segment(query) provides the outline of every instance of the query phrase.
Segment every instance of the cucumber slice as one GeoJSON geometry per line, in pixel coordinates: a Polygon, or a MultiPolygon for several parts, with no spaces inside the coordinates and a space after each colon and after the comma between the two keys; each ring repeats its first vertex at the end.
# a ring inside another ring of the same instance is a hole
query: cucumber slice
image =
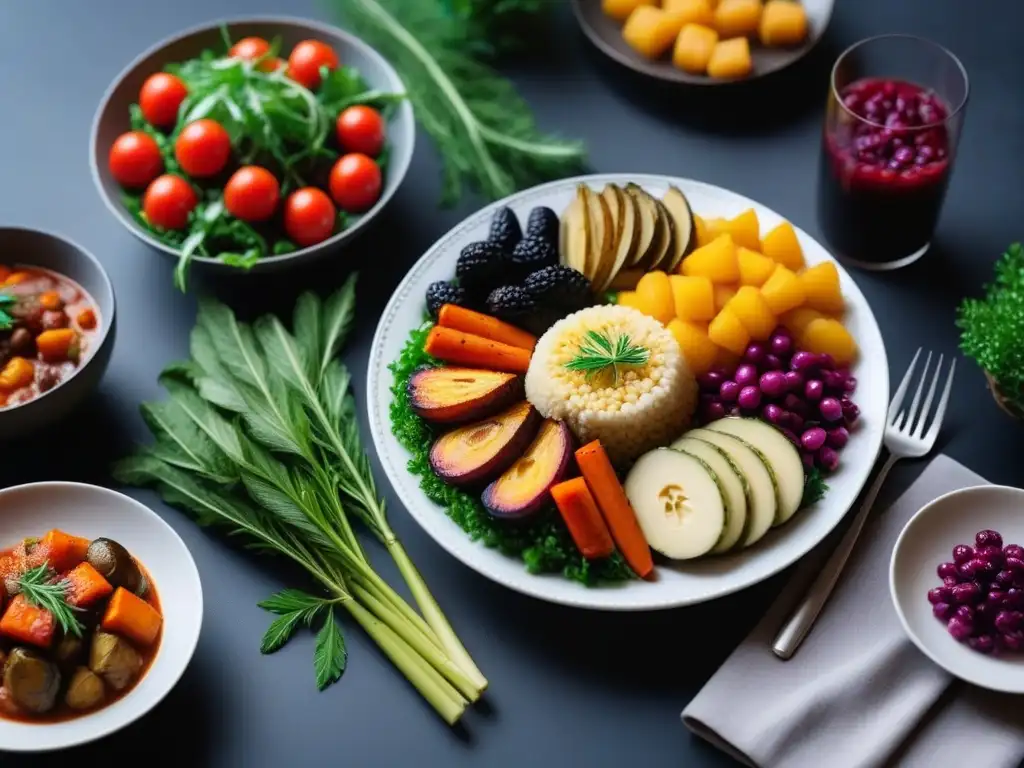
{"type": "Polygon", "coordinates": [[[713,472],[706,463],[691,455],[660,447],[641,456],[627,475],[624,488],[644,535],[652,549],[672,559],[681,560],[696,558],[711,551],[720,538],[726,526],[726,509],[722,490],[713,472]]]}
{"type": "Polygon", "coordinates": [[[794,445],[777,429],[766,422],[758,419],[729,417],[708,425],[708,429],[733,435],[743,440],[765,458],[773,471],[780,503],[775,525],[779,525],[791,519],[800,507],[804,489],[804,469],[799,453],[794,445]]]}
{"type": "Polygon", "coordinates": [[[702,440],[718,447],[727,453],[746,478],[750,490],[746,530],[737,545],[741,547],[747,547],[759,541],[771,528],[775,520],[778,506],[776,489],[771,471],[765,462],[756,452],[740,439],[732,435],[703,428],[688,431],[685,436],[702,440]]]}
{"type": "Polygon", "coordinates": [[[698,439],[684,436],[671,445],[672,449],[682,451],[704,461],[715,474],[723,491],[726,505],[726,525],[721,537],[710,554],[721,554],[732,548],[741,539],[747,524],[749,487],[743,474],[726,452],[716,446],[698,439]]]}

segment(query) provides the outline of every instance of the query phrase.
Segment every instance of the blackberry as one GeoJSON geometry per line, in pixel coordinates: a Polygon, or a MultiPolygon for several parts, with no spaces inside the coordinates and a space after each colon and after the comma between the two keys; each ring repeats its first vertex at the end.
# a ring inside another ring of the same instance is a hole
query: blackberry
{"type": "Polygon", "coordinates": [[[559,217],[548,207],[541,206],[533,208],[529,215],[526,230],[526,237],[541,237],[553,244],[557,244],[559,239],[559,217]]]}
{"type": "Polygon", "coordinates": [[[556,246],[548,240],[538,236],[527,235],[514,248],[509,258],[511,262],[524,276],[544,267],[558,264],[558,251],[556,246]]]}
{"type": "Polygon", "coordinates": [[[467,299],[472,302],[482,301],[494,288],[499,286],[504,279],[502,266],[506,266],[501,249],[497,244],[485,241],[472,243],[463,248],[457,262],[456,273],[460,286],[465,290],[467,299]]]}
{"type": "Polygon", "coordinates": [[[528,275],[524,282],[524,287],[538,303],[548,306],[555,306],[575,310],[591,305],[593,301],[590,281],[579,271],[563,265],[554,265],[545,267],[528,275]]]}
{"type": "Polygon", "coordinates": [[[527,291],[520,286],[514,285],[509,285],[494,289],[487,298],[487,311],[498,318],[513,322],[532,312],[536,309],[536,301],[527,291]]]}
{"type": "Polygon", "coordinates": [[[447,303],[465,306],[466,302],[465,291],[460,287],[445,281],[437,281],[428,286],[425,297],[428,310],[432,316],[436,318],[441,307],[447,303]]]}
{"type": "Polygon", "coordinates": [[[497,244],[506,254],[510,254],[515,246],[522,238],[522,230],[518,219],[513,211],[506,206],[498,209],[495,213],[490,226],[488,241],[497,244]]]}

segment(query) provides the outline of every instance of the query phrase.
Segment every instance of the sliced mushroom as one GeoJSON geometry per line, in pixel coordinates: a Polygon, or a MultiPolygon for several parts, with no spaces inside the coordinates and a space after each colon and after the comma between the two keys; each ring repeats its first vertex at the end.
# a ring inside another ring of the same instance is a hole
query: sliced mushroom
{"type": "Polygon", "coordinates": [[[102,677],[108,685],[118,691],[124,689],[135,679],[142,667],[143,659],[127,641],[116,635],[100,631],[94,635],[90,651],[89,666],[91,670],[102,677]]]}
{"type": "Polygon", "coordinates": [[[12,651],[4,668],[3,683],[9,692],[14,702],[21,710],[36,714],[46,713],[53,708],[59,691],[61,677],[57,667],[31,651],[18,647],[12,651]]]}
{"type": "Polygon", "coordinates": [[[103,537],[92,541],[87,551],[86,560],[115,587],[122,587],[140,596],[144,595],[147,589],[147,585],[140,568],[127,550],[117,542],[103,537]]]}
{"type": "Polygon", "coordinates": [[[101,704],[105,696],[105,688],[102,679],[87,667],[78,667],[71,677],[65,697],[65,702],[69,708],[80,710],[85,710],[94,708],[101,704]]]}

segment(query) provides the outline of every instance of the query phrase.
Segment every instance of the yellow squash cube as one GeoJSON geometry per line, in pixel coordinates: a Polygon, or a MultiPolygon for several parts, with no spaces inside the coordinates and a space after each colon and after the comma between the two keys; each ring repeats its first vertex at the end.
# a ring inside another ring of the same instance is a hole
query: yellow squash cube
{"type": "Polygon", "coordinates": [[[602,0],[602,9],[605,14],[611,18],[621,23],[625,21],[636,8],[643,5],[653,6],[657,6],[657,0],[602,0]]]}
{"type": "Polygon", "coordinates": [[[693,74],[705,74],[714,47],[718,40],[718,33],[712,28],[694,23],[688,23],[682,29],[676,41],[673,53],[673,64],[680,69],[693,74]]]}
{"type": "Polygon", "coordinates": [[[648,5],[640,5],[631,12],[625,23],[622,32],[625,42],[639,54],[650,59],[657,59],[671,46],[679,30],[674,18],[659,8],[648,5]]]}
{"type": "Polygon", "coordinates": [[[808,26],[806,11],[800,3],[793,0],[769,0],[765,3],[761,16],[759,26],[759,38],[764,45],[769,47],[782,46],[794,46],[803,43],[807,36],[808,26]]]}
{"type": "Polygon", "coordinates": [[[735,295],[737,292],[737,287],[730,285],[716,285],[714,288],[714,304],[716,313],[722,310],[735,295]]]}
{"type": "Polygon", "coordinates": [[[757,32],[762,13],[762,5],[761,0],[721,0],[715,10],[714,15],[714,25],[716,29],[723,38],[751,36],[757,32]]]}
{"type": "Polygon", "coordinates": [[[803,253],[794,228],[789,222],[783,222],[766,234],[762,241],[762,253],[776,262],[785,266],[792,271],[796,272],[802,269],[804,265],[803,253]]]}
{"type": "Polygon", "coordinates": [[[708,331],[709,338],[717,345],[737,355],[742,355],[750,341],[750,335],[736,314],[726,307],[711,321],[708,331]]]}
{"type": "Polygon", "coordinates": [[[718,348],[709,338],[705,325],[679,319],[673,319],[667,327],[677,341],[690,368],[695,375],[700,375],[711,369],[715,362],[718,348]]]}
{"type": "Polygon", "coordinates": [[[776,318],[758,289],[752,286],[742,286],[726,307],[737,316],[752,339],[756,341],[763,341],[768,339],[777,324],[776,318]]]}
{"type": "Polygon", "coordinates": [[[711,242],[714,238],[711,234],[705,219],[696,214],[693,214],[694,232],[694,236],[696,239],[696,247],[701,247],[711,242]]]}
{"type": "Polygon", "coordinates": [[[617,295],[616,300],[617,304],[633,308],[646,314],[643,303],[636,291],[620,291],[617,295]]]}
{"type": "Polygon", "coordinates": [[[636,291],[639,301],[644,308],[640,310],[664,324],[667,324],[675,315],[675,304],[671,284],[665,272],[655,271],[643,275],[637,283],[636,291]]]}
{"type": "Polygon", "coordinates": [[[725,284],[736,283],[739,278],[739,272],[735,245],[732,237],[726,234],[718,237],[710,243],[695,250],[683,260],[680,271],[683,275],[692,276],[704,276],[716,284],[725,284]]]}
{"type": "Polygon", "coordinates": [[[804,293],[806,305],[827,314],[840,314],[845,310],[845,305],[840,288],[838,270],[832,261],[827,261],[809,268],[799,275],[804,293]]]}
{"type": "Polygon", "coordinates": [[[803,285],[796,274],[781,264],[776,266],[775,270],[771,276],[760,289],[761,293],[771,310],[777,317],[790,310],[803,305],[805,298],[803,285]]]}
{"type": "Polygon", "coordinates": [[[751,207],[725,223],[726,229],[731,235],[735,243],[740,246],[757,251],[761,249],[760,236],[760,224],[756,213],[751,207]]]}
{"type": "Polygon", "coordinates": [[[752,62],[748,40],[744,36],[721,41],[716,44],[707,68],[709,77],[724,79],[735,79],[745,77],[752,71],[752,62]]]}
{"type": "Polygon", "coordinates": [[[674,300],[675,316],[682,320],[697,321],[710,321],[715,315],[716,311],[714,303],[714,287],[708,278],[701,276],[692,276],[672,275],[669,277],[674,300]]]}
{"type": "Polygon", "coordinates": [[[799,339],[807,326],[814,320],[824,317],[823,315],[815,310],[808,307],[799,307],[782,314],[778,319],[780,324],[790,330],[795,338],[799,339]]]}
{"type": "Polygon", "coordinates": [[[838,365],[847,365],[853,361],[857,354],[857,346],[852,336],[839,321],[831,318],[818,318],[809,323],[799,337],[800,348],[817,354],[825,353],[831,355],[838,365]]]}
{"type": "Polygon", "coordinates": [[[741,285],[745,285],[759,287],[764,284],[774,271],[776,265],[773,260],[753,250],[741,247],[737,251],[737,256],[741,285]]]}
{"type": "Polygon", "coordinates": [[[662,7],[664,11],[672,15],[678,19],[682,28],[691,23],[711,27],[714,22],[714,11],[709,0],[663,0],[662,7]]]}

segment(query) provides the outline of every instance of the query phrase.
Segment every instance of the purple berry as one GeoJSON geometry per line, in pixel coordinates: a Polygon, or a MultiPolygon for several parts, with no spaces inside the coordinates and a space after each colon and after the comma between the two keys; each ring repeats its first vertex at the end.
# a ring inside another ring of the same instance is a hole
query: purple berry
{"type": "Polygon", "coordinates": [[[995,619],[994,625],[997,630],[1003,633],[1009,633],[1021,629],[1024,622],[1024,613],[1014,610],[1004,610],[999,613],[995,619]]]}
{"type": "Polygon", "coordinates": [[[1002,587],[1008,588],[1014,585],[1014,572],[1004,569],[997,573],[993,582],[1002,587]]]}
{"type": "Polygon", "coordinates": [[[969,622],[967,622],[956,616],[948,619],[947,628],[950,634],[958,641],[963,642],[967,640],[973,633],[973,625],[969,622]]]}
{"type": "Polygon", "coordinates": [[[949,562],[943,562],[937,568],[937,574],[940,579],[945,579],[949,577],[957,578],[957,567],[955,563],[949,562]]]}
{"type": "Polygon", "coordinates": [[[786,389],[796,392],[800,391],[804,385],[804,378],[801,373],[793,371],[789,371],[784,374],[786,389]]]}
{"type": "Polygon", "coordinates": [[[844,396],[840,402],[843,417],[849,427],[856,423],[860,415],[860,408],[848,398],[844,396]]]}
{"type": "Polygon", "coordinates": [[[975,619],[975,610],[970,606],[962,605],[955,608],[953,615],[965,621],[974,623],[975,619]]]}
{"type": "Polygon", "coordinates": [[[721,383],[719,391],[719,396],[722,401],[726,403],[734,403],[738,397],[741,387],[736,381],[727,380],[721,383]]]}
{"type": "Polygon", "coordinates": [[[955,602],[962,605],[973,604],[979,601],[983,595],[981,589],[976,583],[970,582],[957,584],[951,588],[952,597],[955,602]]]}
{"type": "Polygon", "coordinates": [[[782,372],[775,370],[764,373],[760,378],[759,385],[761,392],[770,397],[777,397],[782,395],[786,389],[786,383],[785,376],[782,372]]]}
{"type": "Polygon", "coordinates": [[[957,585],[960,583],[960,579],[958,575],[943,577],[943,585],[952,587],[957,585]]]}
{"type": "Polygon", "coordinates": [[[960,544],[953,547],[952,554],[954,563],[959,564],[966,562],[974,557],[974,549],[968,545],[960,544]]]}
{"type": "Polygon", "coordinates": [[[772,353],[778,356],[786,356],[791,352],[793,344],[792,339],[789,335],[777,333],[770,339],[770,348],[772,353]]]}
{"type": "Polygon", "coordinates": [[[845,378],[843,387],[844,393],[851,394],[856,391],[857,385],[858,383],[856,378],[852,376],[848,375],[845,378]]]}
{"type": "Polygon", "coordinates": [[[995,569],[992,563],[979,557],[975,557],[959,567],[961,575],[967,578],[974,578],[989,577],[994,573],[995,569]]]}
{"type": "Polygon", "coordinates": [[[783,417],[783,425],[797,434],[804,432],[805,421],[799,414],[792,412],[788,412],[786,416],[783,417]]]}
{"type": "Polygon", "coordinates": [[[835,367],[835,362],[831,355],[826,353],[822,353],[816,356],[816,364],[821,368],[827,370],[833,370],[835,367]]]}
{"type": "Polygon", "coordinates": [[[726,408],[720,401],[713,401],[706,404],[703,409],[704,422],[707,423],[718,420],[725,417],[726,413],[726,408]]]}
{"type": "Polygon", "coordinates": [[[804,449],[808,451],[817,451],[825,444],[826,436],[825,430],[820,427],[814,427],[803,432],[801,439],[801,444],[804,449]]]}
{"type": "Polygon", "coordinates": [[[758,372],[756,366],[749,364],[742,364],[737,369],[734,378],[736,383],[743,387],[754,385],[758,379],[758,372]]]}
{"type": "Polygon", "coordinates": [[[804,389],[804,394],[808,401],[816,402],[822,398],[824,391],[824,386],[822,381],[814,379],[806,381],[804,389]]]}
{"type": "Polygon", "coordinates": [[[822,399],[819,405],[819,409],[822,419],[829,422],[835,422],[840,420],[843,416],[842,408],[839,401],[832,397],[827,397],[822,399]]]}
{"type": "Polygon", "coordinates": [[[1015,586],[1006,590],[1006,596],[1004,600],[1004,605],[1009,608],[1016,609],[1024,609],[1024,589],[1015,586]]]}
{"type": "Polygon", "coordinates": [[[1024,561],[1024,548],[1015,544],[1005,545],[1003,549],[1004,556],[1008,558],[1016,558],[1024,561]]]}
{"type": "Polygon", "coordinates": [[[741,390],[738,396],[738,403],[741,408],[747,410],[754,410],[760,405],[761,399],[761,391],[755,386],[744,386],[741,390]]]}
{"type": "Polygon", "coordinates": [[[752,342],[748,346],[743,357],[752,364],[759,365],[763,362],[766,354],[766,350],[763,344],[756,342],[752,342]]]}
{"type": "Polygon", "coordinates": [[[991,589],[987,594],[985,600],[986,604],[1000,609],[1004,607],[1006,596],[1006,592],[998,589],[991,589]]]}
{"type": "Polygon", "coordinates": [[[837,395],[843,393],[843,387],[845,380],[845,376],[837,371],[824,371],[822,374],[822,380],[826,389],[832,393],[837,395]]]}
{"type": "Polygon", "coordinates": [[[777,425],[780,424],[781,418],[785,412],[776,404],[768,404],[763,407],[762,415],[767,422],[777,425]]]}
{"type": "Polygon", "coordinates": [[[1002,550],[1000,546],[990,544],[977,548],[976,555],[982,559],[987,561],[993,566],[993,570],[999,570],[1002,566],[1004,562],[1004,558],[1002,550]]]}
{"type": "Polygon", "coordinates": [[[946,587],[937,587],[929,590],[927,597],[928,596],[929,603],[936,604],[944,602],[949,602],[952,598],[950,590],[946,587]]]}
{"type": "Polygon", "coordinates": [[[968,643],[972,649],[983,654],[990,654],[994,652],[996,648],[996,644],[995,639],[990,635],[984,634],[969,638],[968,643]]]}
{"type": "Polygon", "coordinates": [[[799,436],[795,434],[792,430],[785,428],[781,429],[784,436],[799,449],[800,444],[799,440],[799,436]]]}
{"type": "Polygon", "coordinates": [[[801,350],[796,352],[793,356],[790,362],[790,369],[796,371],[804,371],[819,364],[817,356],[813,353],[801,350]]]}
{"type": "Polygon", "coordinates": [[[1003,543],[1002,535],[995,531],[990,529],[986,529],[976,533],[976,543],[979,547],[991,545],[1002,547],[1003,543]]]}
{"type": "Polygon", "coordinates": [[[827,444],[836,449],[840,450],[845,447],[849,439],[849,431],[844,427],[837,427],[828,430],[827,437],[827,444]]]}
{"type": "Polygon", "coordinates": [[[701,389],[707,392],[717,392],[725,378],[721,372],[717,371],[709,371],[699,376],[698,381],[701,389]]]}
{"type": "Polygon", "coordinates": [[[835,450],[825,445],[818,452],[818,464],[825,472],[834,472],[837,468],[839,464],[839,455],[835,450]]]}
{"type": "Polygon", "coordinates": [[[1017,574],[1024,572],[1024,560],[1014,557],[1005,557],[1005,568],[1017,574]]]}
{"type": "Polygon", "coordinates": [[[952,607],[949,603],[941,602],[933,605],[933,615],[937,618],[943,620],[948,620],[952,614],[952,607]]]}
{"type": "Polygon", "coordinates": [[[768,353],[765,357],[764,367],[770,370],[774,371],[783,369],[781,360],[777,355],[768,353]]]}
{"type": "Polygon", "coordinates": [[[1024,633],[1019,632],[1002,634],[999,638],[1000,647],[1011,652],[1018,652],[1024,649],[1024,633]]]}
{"type": "Polygon", "coordinates": [[[785,394],[782,404],[785,409],[793,412],[805,418],[807,417],[810,411],[806,403],[799,397],[793,393],[785,394]]]}

